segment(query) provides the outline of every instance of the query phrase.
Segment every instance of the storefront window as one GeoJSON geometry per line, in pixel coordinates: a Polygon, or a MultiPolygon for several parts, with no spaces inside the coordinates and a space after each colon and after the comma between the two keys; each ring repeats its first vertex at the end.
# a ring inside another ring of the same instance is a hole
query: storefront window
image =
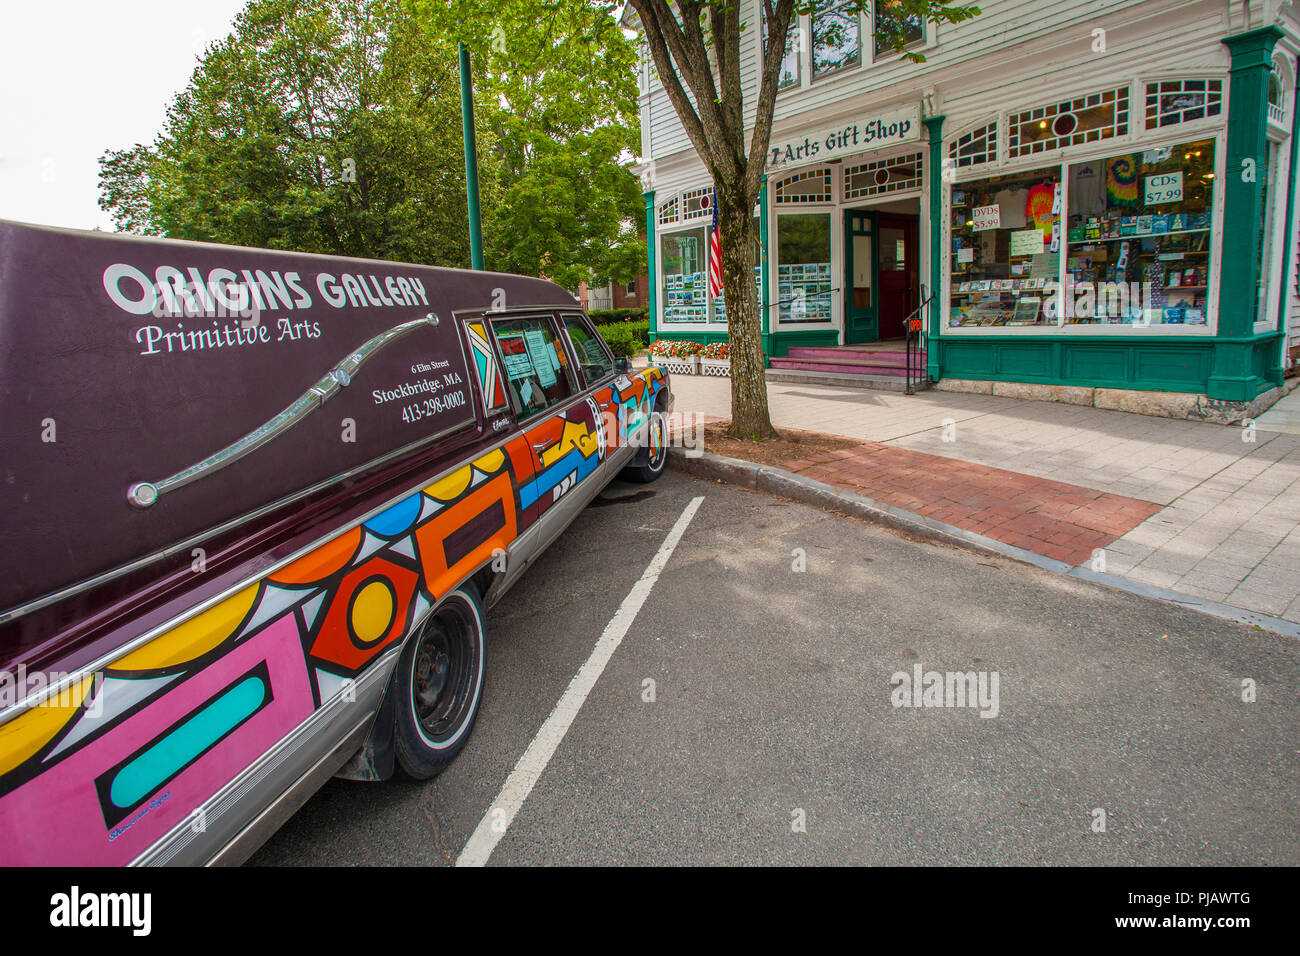
{"type": "Polygon", "coordinates": [[[780,321],[787,323],[819,323],[831,321],[831,214],[827,213],[783,213],[778,216],[778,284],[780,321]]]}
{"type": "Polygon", "coordinates": [[[875,56],[879,58],[895,51],[898,46],[898,38],[902,40],[902,46],[908,47],[924,41],[925,32],[924,20],[920,15],[907,13],[899,9],[900,3],[896,0],[876,0],[874,7],[875,17],[871,27],[875,38],[874,45],[875,56]]]}
{"type": "Polygon", "coordinates": [[[816,78],[860,63],[860,23],[856,5],[852,2],[844,3],[823,2],[811,18],[812,48],[812,75],[816,78]]]}
{"type": "Polygon", "coordinates": [[[1060,167],[1052,167],[955,185],[952,192],[950,326],[1040,326],[1057,324],[1052,298],[1059,283],[1060,217],[1059,213],[1060,167]]]}
{"type": "Polygon", "coordinates": [[[1063,306],[1066,324],[1205,325],[1208,317],[1211,222],[1215,157],[1213,139],[1146,150],[1070,165],[1066,246],[1066,286],[1063,306]]]}
{"type": "Polygon", "coordinates": [[[701,227],[661,235],[662,291],[664,323],[705,323],[708,317],[707,296],[707,228],[701,227]]]}

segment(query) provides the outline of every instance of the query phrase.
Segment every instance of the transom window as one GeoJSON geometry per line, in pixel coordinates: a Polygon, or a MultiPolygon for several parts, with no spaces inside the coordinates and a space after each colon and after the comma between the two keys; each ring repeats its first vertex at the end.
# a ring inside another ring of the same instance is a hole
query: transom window
{"type": "Polygon", "coordinates": [[[845,200],[881,195],[920,188],[922,184],[922,153],[916,152],[846,167],[844,171],[844,196],[845,200]]]}
{"type": "Polygon", "coordinates": [[[1145,110],[1145,125],[1148,130],[1207,118],[1220,115],[1222,107],[1222,79],[1186,79],[1146,83],[1145,110]]]}
{"type": "Polygon", "coordinates": [[[685,192],[682,198],[683,203],[682,218],[688,220],[712,215],[713,187],[702,187],[685,192]]]}
{"type": "Polygon", "coordinates": [[[775,202],[779,204],[832,202],[831,173],[829,168],[819,169],[794,173],[778,181],[774,187],[775,202]]]}
{"type": "Polygon", "coordinates": [[[955,139],[949,149],[949,158],[953,160],[958,168],[994,162],[997,154],[997,123],[993,122],[970,131],[955,139]]]}
{"type": "Polygon", "coordinates": [[[661,224],[669,224],[677,222],[680,218],[679,213],[679,200],[676,196],[660,204],[658,214],[658,222],[661,224]]]}
{"type": "Polygon", "coordinates": [[[1105,91],[1012,114],[1009,124],[1008,153],[1012,158],[1041,153],[1069,146],[1095,142],[1127,134],[1128,130],[1129,95],[1127,87],[1105,91]]]}

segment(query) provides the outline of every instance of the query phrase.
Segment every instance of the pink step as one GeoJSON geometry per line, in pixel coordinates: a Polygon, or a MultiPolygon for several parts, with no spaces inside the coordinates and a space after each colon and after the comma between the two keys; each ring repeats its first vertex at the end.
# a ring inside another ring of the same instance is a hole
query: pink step
{"type": "MultiPolygon", "coordinates": [[[[798,356],[774,357],[770,360],[771,367],[779,369],[795,369],[799,370],[856,374],[906,376],[906,364],[904,360],[829,358],[798,356]]],[[[923,362],[919,367],[924,370],[923,362]]]]}
{"type": "Polygon", "coordinates": [[[862,346],[858,347],[812,346],[793,346],[788,349],[790,357],[840,359],[847,358],[871,361],[878,359],[895,359],[904,362],[907,353],[905,347],[882,347],[862,346]]]}

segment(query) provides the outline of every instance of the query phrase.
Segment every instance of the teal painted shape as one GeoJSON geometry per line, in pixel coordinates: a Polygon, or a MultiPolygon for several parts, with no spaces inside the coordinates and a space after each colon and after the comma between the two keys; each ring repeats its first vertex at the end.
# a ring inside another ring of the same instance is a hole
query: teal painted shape
{"type": "Polygon", "coordinates": [[[249,677],[230,689],[124,767],[112,781],[109,797],[116,806],[124,808],[134,806],[253,714],[266,699],[266,685],[260,677],[249,677]]]}

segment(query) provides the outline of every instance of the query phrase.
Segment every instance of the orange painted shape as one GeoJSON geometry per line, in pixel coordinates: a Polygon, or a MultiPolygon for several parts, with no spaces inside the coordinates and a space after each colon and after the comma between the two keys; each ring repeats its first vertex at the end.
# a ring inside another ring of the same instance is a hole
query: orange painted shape
{"type": "Polygon", "coordinates": [[[362,529],[358,526],[336,537],[269,576],[269,580],[276,583],[294,585],[310,584],[324,579],[347,565],[357,551],[362,537],[362,529]]]}
{"type": "Polygon", "coordinates": [[[447,593],[475,568],[491,558],[493,551],[498,548],[505,549],[518,535],[518,515],[515,496],[508,474],[501,474],[482,485],[453,505],[435,515],[415,531],[426,588],[437,598],[447,593]],[[447,565],[444,541],[466,524],[479,516],[495,502],[501,501],[505,519],[504,526],[494,532],[451,566],[447,565]]]}
{"type": "Polygon", "coordinates": [[[508,443],[505,447],[510,459],[515,475],[516,482],[521,485],[531,478],[535,470],[531,450],[526,436],[522,435],[508,443]]]}

